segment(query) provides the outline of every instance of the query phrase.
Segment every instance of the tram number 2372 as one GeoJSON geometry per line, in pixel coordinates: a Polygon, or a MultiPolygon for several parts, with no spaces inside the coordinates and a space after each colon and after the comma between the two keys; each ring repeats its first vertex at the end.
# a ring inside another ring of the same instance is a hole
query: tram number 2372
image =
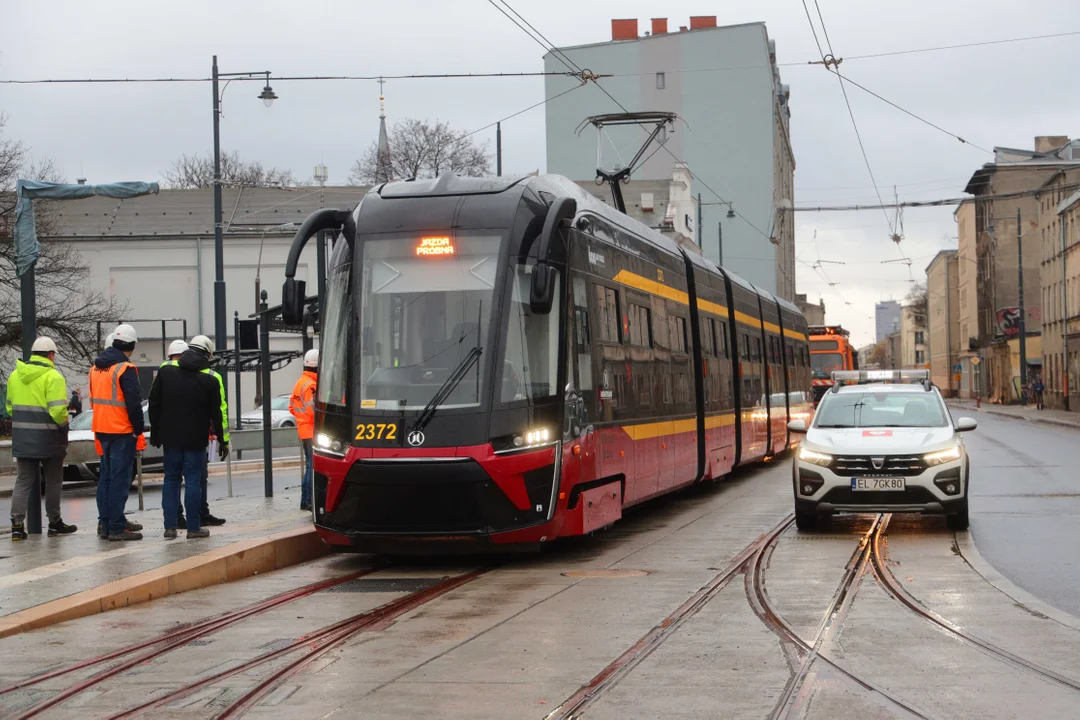
{"type": "Polygon", "coordinates": [[[356,426],[357,432],[355,436],[356,440],[397,440],[397,423],[361,423],[356,426]]]}

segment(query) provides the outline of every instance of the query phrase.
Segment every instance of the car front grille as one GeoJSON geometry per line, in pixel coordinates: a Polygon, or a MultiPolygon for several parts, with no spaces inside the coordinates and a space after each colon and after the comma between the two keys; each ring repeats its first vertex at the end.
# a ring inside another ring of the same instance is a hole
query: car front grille
{"type": "Polygon", "coordinates": [[[921,456],[915,455],[906,455],[902,456],[835,456],[829,468],[837,475],[846,477],[855,476],[865,477],[884,476],[913,476],[920,475],[926,468],[921,456]]]}
{"type": "Polygon", "coordinates": [[[924,487],[910,487],[902,491],[880,491],[866,492],[854,491],[846,487],[837,487],[831,489],[821,498],[820,502],[841,506],[856,506],[861,505],[874,506],[897,505],[912,505],[925,504],[938,501],[931,491],[924,487]]]}

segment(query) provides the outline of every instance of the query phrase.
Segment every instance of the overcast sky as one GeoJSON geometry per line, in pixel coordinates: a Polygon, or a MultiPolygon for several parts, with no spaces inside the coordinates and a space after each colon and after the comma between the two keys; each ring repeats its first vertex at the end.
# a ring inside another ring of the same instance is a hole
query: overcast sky
{"type": "MultiPolygon", "coordinates": [[[[145,2],[55,0],[4,4],[4,41],[0,49],[0,79],[139,77],[208,77],[215,52],[223,72],[271,70],[275,75],[385,75],[440,72],[542,71],[542,50],[485,0],[397,0],[393,3],[256,0],[145,2]]],[[[979,145],[1030,148],[1036,135],[1078,135],[1080,36],[843,62],[841,72],[899,105],[979,145]]],[[[24,141],[36,156],[50,156],[70,181],[154,180],[181,153],[207,153],[212,147],[211,92],[206,83],[0,86],[0,111],[8,115],[7,137],[24,141]]],[[[223,96],[222,147],[309,179],[314,164],[327,164],[331,183],[345,183],[351,164],[375,138],[378,125],[378,84],[365,81],[273,82],[280,99],[268,111],[256,97],[262,84],[233,82],[223,96]]],[[[900,3],[818,0],[835,52],[842,57],[1080,30],[1080,4],[1072,0],[906,0],[900,3]]],[[[798,291],[825,298],[828,320],[850,327],[859,345],[872,340],[874,302],[908,292],[908,268],[880,261],[901,257],[889,238],[885,215],[879,211],[797,214],[798,291]],[[836,286],[831,288],[811,265],[820,259],[847,263],[820,266],[836,286]]],[[[647,18],[666,15],[674,29],[693,15],[717,14],[720,25],[764,20],[778,48],[778,63],[805,63],[818,54],[800,0],[652,1],[511,0],[511,4],[557,45],[607,41],[612,17],[647,18]]],[[[871,202],[876,198],[835,78],[817,65],[781,67],[783,81],[791,86],[796,205],[871,202]]],[[[952,139],[852,87],[848,92],[881,194],[909,200],[959,196],[972,172],[992,156],[952,139]]],[[[394,80],[386,85],[388,117],[443,118],[462,131],[478,128],[543,99],[543,79],[394,80]]],[[[926,265],[938,250],[957,246],[951,208],[905,212],[903,252],[913,259],[912,274],[924,281],[926,265]]],[[[544,171],[543,109],[539,107],[504,124],[504,172],[544,171]]],[[[478,136],[495,145],[493,130],[478,136]]]]}

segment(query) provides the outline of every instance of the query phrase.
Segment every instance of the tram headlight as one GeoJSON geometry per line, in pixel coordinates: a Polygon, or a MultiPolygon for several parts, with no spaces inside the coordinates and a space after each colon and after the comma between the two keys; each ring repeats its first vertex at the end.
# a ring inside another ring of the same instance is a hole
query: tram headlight
{"type": "Polygon", "coordinates": [[[813,464],[821,466],[828,466],[832,461],[832,456],[828,454],[818,452],[810,449],[804,446],[800,446],[799,455],[800,460],[813,464]]]}
{"type": "Polygon", "coordinates": [[[318,433],[315,438],[315,446],[322,451],[338,455],[344,456],[345,452],[345,445],[339,440],[335,439],[324,433],[318,433]]]}
{"type": "MultiPolygon", "coordinates": [[[[524,441],[524,445],[531,446],[547,443],[550,439],[550,430],[547,428],[540,428],[536,429],[530,430],[525,434],[524,441]]],[[[515,445],[520,445],[515,437],[515,445]]]]}

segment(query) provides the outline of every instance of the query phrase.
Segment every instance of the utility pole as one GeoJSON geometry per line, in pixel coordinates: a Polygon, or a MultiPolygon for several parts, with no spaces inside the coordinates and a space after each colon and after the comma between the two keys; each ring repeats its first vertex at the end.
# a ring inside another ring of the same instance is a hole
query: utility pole
{"type": "Polygon", "coordinates": [[[1026,330],[1026,322],[1024,300],[1023,269],[1022,233],[1021,220],[1021,211],[1018,206],[1016,219],[1017,227],[1018,273],[1019,345],[1020,379],[1022,389],[1026,388],[1027,382],[1026,330]]]}
{"type": "Polygon", "coordinates": [[[722,227],[722,221],[718,221],[718,265],[722,266],[723,262],[723,250],[722,227]]]}
{"type": "Polygon", "coordinates": [[[501,121],[496,123],[497,132],[496,135],[496,149],[497,171],[497,176],[502,176],[502,144],[501,121]]]}
{"type": "Polygon", "coordinates": [[[697,207],[695,233],[697,245],[702,250],[703,233],[702,226],[702,200],[700,191],[697,195],[697,207]]]}

